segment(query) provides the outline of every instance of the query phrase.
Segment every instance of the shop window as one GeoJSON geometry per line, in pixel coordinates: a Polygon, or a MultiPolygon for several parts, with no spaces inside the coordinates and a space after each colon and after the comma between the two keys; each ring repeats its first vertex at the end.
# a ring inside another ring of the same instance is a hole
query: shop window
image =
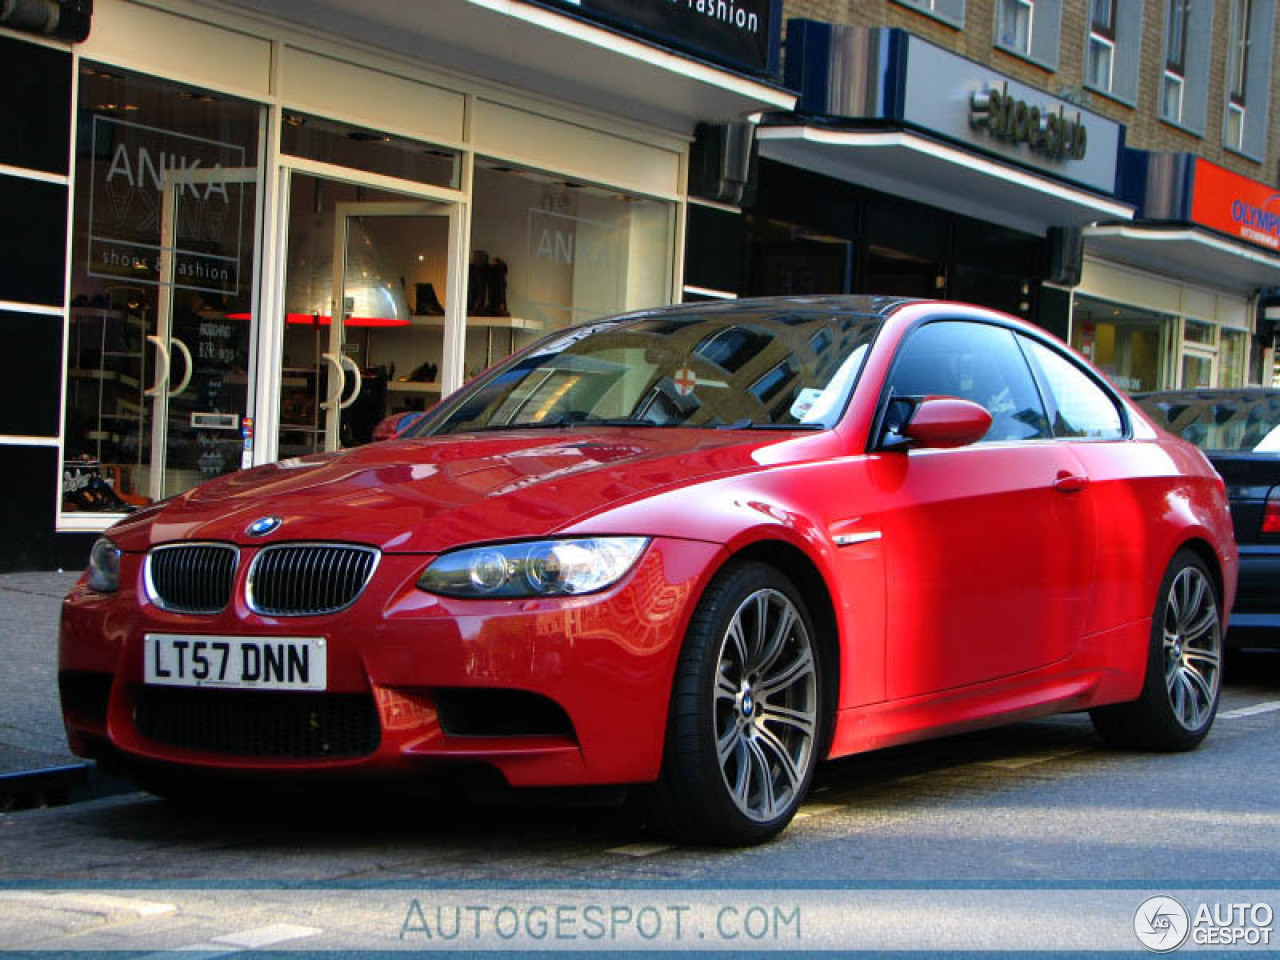
{"type": "Polygon", "coordinates": [[[754,296],[835,294],[851,292],[853,287],[855,245],[844,238],[827,235],[815,229],[795,224],[763,219],[749,215],[746,219],[749,232],[749,271],[748,294],[754,296]]]}
{"type": "Polygon", "coordinates": [[[965,0],[895,0],[900,4],[926,14],[959,29],[963,28],[965,20],[965,0]]]}
{"type": "Polygon", "coordinates": [[[420,183],[455,189],[460,185],[460,156],[458,152],[298,112],[285,112],[281,132],[281,150],[285,154],[420,183]]]}
{"type": "Polygon", "coordinates": [[[626,310],[671,302],[674,205],[581,182],[557,175],[478,158],[475,171],[468,289],[465,374],[468,378],[545,332],[626,310]]]}
{"type": "Polygon", "coordinates": [[[1208,71],[1212,39],[1213,3],[1209,0],[1167,0],[1165,23],[1165,57],[1160,99],[1160,117],[1165,121],[1197,134],[1204,134],[1207,103],[1208,71]]]}
{"type": "Polygon", "coordinates": [[[1082,296],[1076,297],[1072,325],[1072,346],[1108,376],[1114,384],[1127,392],[1153,391],[1172,385],[1165,358],[1168,354],[1175,318],[1082,296]]]}
{"type": "Polygon", "coordinates": [[[1218,387],[1236,387],[1245,385],[1248,345],[1248,335],[1243,331],[1223,329],[1221,334],[1218,369],[1218,387]]]}
{"type": "Polygon", "coordinates": [[[79,78],[65,422],[62,514],[121,513],[241,467],[250,398],[250,353],[256,337],[252,282],[256,243],[255,223],[262,169],[263,107],[215,93],[84,61],[79,78]]]}
{"type": "Polygon", "coordinates": [[[1033,358],[1049,389],[1054,407],[1053,416],[1053,433],[1059,437],[1095,439],[1121,439],[1124,435],[1124,422],[1116,405],[1110,396],[1079,367],[1056,351],[1027,338],[1020,338],[1024,347],[1033,358]]]}
{"type": "Polygon", "coordinates": [[[1049,70],[1055,70],[1058,62],[1060,36],[1061,0],[998,0],[995,28],[996,32],[995,43],[998,48],[1033,62],[1049,70]]]}
{"type": "Polygon", "coordinates": [[[1135,102],[1138,88],[1138,72],[1142,34],[1142,0],[1090,0],[1090,22],[1086,45],[1085,86],[1129,105],[1135,102]]]}

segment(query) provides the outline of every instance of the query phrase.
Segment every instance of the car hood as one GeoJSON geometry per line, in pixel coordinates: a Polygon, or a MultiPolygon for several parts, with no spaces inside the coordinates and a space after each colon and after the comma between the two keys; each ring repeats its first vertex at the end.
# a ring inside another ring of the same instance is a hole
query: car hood
{"type": "Polygon", "coordinates": [[[285,460],[222,477],[122,521],[109,534],[122,550],[141,552],[156,544],[185,540],[210,540],[252,544],[305,540],[332,540],[370,544],[389,552],[434,553],[470,542],[550,534],[611,507],[652,493],[785,460],[799,459],[822,435],[769,434],[683,429],[603,429],[592,433],[537,430],[382,442],[337,453],[285,460]],[[280,527],[264,537],[250,538],[245,528],[262,517],[279,517],[280,527]]]}

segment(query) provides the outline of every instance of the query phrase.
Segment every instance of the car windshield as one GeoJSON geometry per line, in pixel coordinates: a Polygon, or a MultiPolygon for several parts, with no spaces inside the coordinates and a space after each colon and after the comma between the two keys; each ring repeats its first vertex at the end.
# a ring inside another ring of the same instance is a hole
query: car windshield
{"type": "Polygon", "coordinates": [[[1280,391],[1266,390],[1164,394],[1154,394],[1138,398],[1139,403],[1158,425],[1205,450],[1262,453],[1280,453],[1280,391]]]}
{"type": "Polygon", "coordinates": [[[491,430],[567,427],[576,424],[658,427],[713,427],[743,429],[823,429],[838,421],[882,318],[819,308],[708,307],[702,304],[685,312],[669,310],[583,326],[545,339],[483,377],[406,435],[421,436],[491,430]]]}

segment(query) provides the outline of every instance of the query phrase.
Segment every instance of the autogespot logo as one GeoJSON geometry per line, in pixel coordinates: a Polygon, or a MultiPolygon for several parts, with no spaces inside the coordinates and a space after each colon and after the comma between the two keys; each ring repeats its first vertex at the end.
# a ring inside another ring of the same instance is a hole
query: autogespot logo
{"type": "Polygon", "coordinates": [[[1150,951],[1161,953],[1171,952],[1181,946],[1187,939],[1190,928],[1190,914],[1178,900],[1168,896],[1152,896],[1137,907],[1133,923],[1134,931],[1141,944],[1150,951]]]}

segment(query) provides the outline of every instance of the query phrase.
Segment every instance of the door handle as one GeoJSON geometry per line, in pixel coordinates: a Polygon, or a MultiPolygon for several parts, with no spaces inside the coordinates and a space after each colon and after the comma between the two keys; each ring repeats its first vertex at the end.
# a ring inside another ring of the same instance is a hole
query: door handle
{"type": "Polygon", "coordinates": [[[174,397],[184,392],[189,384],[193,374],[193,369],[192,358],[188,348],[182,341],[175,338],[171,338],[171,345],[177,348],[184,358],[185,364],[185,372],[183,377],[178,386],[168,392],[168,397],[174,397]]]}
{"type": "Polygon", "coordinates": [[[1070,494],[1082,491],[1089,485],[1090,481],[1087,476],[1071,474],[1066,471],[1061,471],[1053,483],[1054,490],[1061,493],[1070,494]]]}
{"type": "Polygon", "coordinates": [[[337,391],[330,390],[328,394],[329,398],[320,404],[320,408],[326,410],[331,409],[339,402],[345,386],[345,370],[343,365],[333,353],[322,353],[322,358],[333,366],[336,374],[337,391]]]}
{"type": "MultiPolygon", "coordinates": [[[[355,375],[355,385],[349,398],[344,402],[339,401],[339,409],[347,409],[357,400],[362,388],[362,376],[358,365],[349,357],[344,354],[341,358],[340,365],[349,368],[355,375]]],[[[345,389],[345,372],[344,370],[343,388],[345,389]]]]}
{"type": "Polygon", "coordinates": [[[157,359],[154,384],[143,392],[146,397],[157,397],[166,387],[168,382],[170,369],[170,356],[162,338],[150,334],[146,339],[157,347],[157,359]]]}

